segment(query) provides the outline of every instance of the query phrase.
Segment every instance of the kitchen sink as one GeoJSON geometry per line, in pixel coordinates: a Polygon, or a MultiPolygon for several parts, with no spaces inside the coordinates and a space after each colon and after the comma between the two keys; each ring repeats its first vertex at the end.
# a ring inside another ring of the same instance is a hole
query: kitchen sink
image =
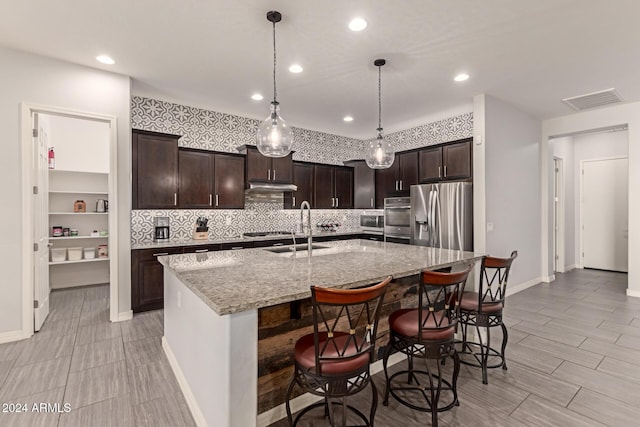
{"type": "MultiPolygon", "coordinates": [[[[265,248],[264,250],[275,253],[290,253],[294,251],[294,246],[280,246],[278,247],[265,248]]],[[[305,251],[309,248],[307,244],[299,244],[295,246],[295,251],[305,251]]],[[[325,249],[330,247],[327,246],[312,244],[312,249],[325,249]]]]}

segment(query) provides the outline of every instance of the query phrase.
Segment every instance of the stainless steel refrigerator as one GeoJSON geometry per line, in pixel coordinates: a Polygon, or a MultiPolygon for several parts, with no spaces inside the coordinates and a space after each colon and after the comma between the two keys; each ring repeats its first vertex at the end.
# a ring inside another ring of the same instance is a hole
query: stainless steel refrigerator
{"type": "Polygon", "coordinates": [[[411,244],[456,250],[473,251],[473,217],[472,184],[467,182],[451,182],[445,183],[417,185],[411,186],[411,209],[410,214],[411,244]]]}

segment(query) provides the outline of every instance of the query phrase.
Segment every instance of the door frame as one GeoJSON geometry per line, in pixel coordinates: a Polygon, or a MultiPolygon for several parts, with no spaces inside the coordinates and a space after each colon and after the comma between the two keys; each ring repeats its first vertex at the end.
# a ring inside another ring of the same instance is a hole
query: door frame
{"type": "Polygon", "coordinates": [[[553,159],[554,161],[554,189],[557,189],[555,196],[558,200],[553,202],[558,204],[555,211],[553,229],[554,231],[553,258],[554,271],[563,273],[566,272],[565,253],[565,172],[564,157],[555,155],[553,159]]]}
{"type": "MultiPolygon", "coordinates": [[[[580,255],[577,263],[580,268],[584,268],[584,249],[583,245],[584,239],[584,226],[583,203],[583,195],[584,187],[583,183],[584,179],[584,164],[590,162],[625,159],[628,161],[628,156],[611,156],[613,157],[608,157],[584,159],[580,161],[579,178],[580,176],[579,193],[580,198],[579,209],[580,216],[579,233],[579,246],[580,250],[579,255],[580,255]]],[[[627,169],[627,176],[629,171],[627,169]]],[[[629,198],[627,193],[627,199],[629,198]]]]}
{"type": "Polygon", "coordinates": [[[32,124],[31,117],[33,113],[97,121],[110,124],[109,171],[108,188],[110,201],[109,230],[109,239],[110,265],[109,269],[110,289],[110,321],[118,321],[118,207],[117,186],[118,182],[117,167],[117,120],[115,116],[51,106],[22,102],[20,106],[21,110],[21,127],[22,183],[22,210],[23,214],[22,223],[23,234],[22,245],[22,330],[23,338],[28,338],[34,334],[34,275],[33,270],[35,265],[33,248],[34,236],[33,230],[34,210],[32,193],[33,189],[33,151],[32,124]]]}

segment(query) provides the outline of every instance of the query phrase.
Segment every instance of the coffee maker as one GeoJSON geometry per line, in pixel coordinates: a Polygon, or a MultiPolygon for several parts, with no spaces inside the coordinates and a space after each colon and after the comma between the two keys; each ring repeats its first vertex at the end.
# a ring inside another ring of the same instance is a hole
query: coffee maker
{"type": "Polygon", "coordinates": [[[154,217],[154,235],[153,242],[165,242],[169,241],[169,217],[154,217]]]}

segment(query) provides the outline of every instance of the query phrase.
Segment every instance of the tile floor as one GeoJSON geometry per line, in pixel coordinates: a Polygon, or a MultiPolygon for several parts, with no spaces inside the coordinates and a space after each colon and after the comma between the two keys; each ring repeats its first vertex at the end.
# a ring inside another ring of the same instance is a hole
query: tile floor
{"type": "MultiPolygon", "coordinates": [[[[445,426],[481,425],[508,426],[638,425],[640,418],[640,300],[625,296],[627,275],[587,270],[576,270],[567,274],[559,274],[553,285],[542,284],[508,298],[505,317],[510,336],[507,354],[509,371],[489,370],[489,385],[481,384],[479,369],[463,366],[459,381],[460,406],[439,416],[440,423],[445,426]]],[[[0,413],[0,426],[135,426],[174,427],[195,425],[161,348],[162,311],[143,313],[126,322],[112,323],[108,322],[108,287],[102,286],[52,292],[51,315],[41,331],[28,340],[0,345],[0,403],[26,403],[31,411],[32,403],[70,404],[71,413],[0,413]]],[[[391,399],[389,407],[379,406],[376,418],[377,426],[421,426],[429,423],[428,415],[410,410],[391,399]]],[[[374,378],[381,394],[384,389],[384,377],[380,373],[374,378]]],[[[327,425],[323,421],[310,418],[304,425],[327,425]]],[[[368,403],[368,394],[356,405],[368,403]]],[[[284,420],[272,425],[279,427],[287,425],[284,420]]],[[[498,332],[491,337],[499,339],[498,332]]]]}

